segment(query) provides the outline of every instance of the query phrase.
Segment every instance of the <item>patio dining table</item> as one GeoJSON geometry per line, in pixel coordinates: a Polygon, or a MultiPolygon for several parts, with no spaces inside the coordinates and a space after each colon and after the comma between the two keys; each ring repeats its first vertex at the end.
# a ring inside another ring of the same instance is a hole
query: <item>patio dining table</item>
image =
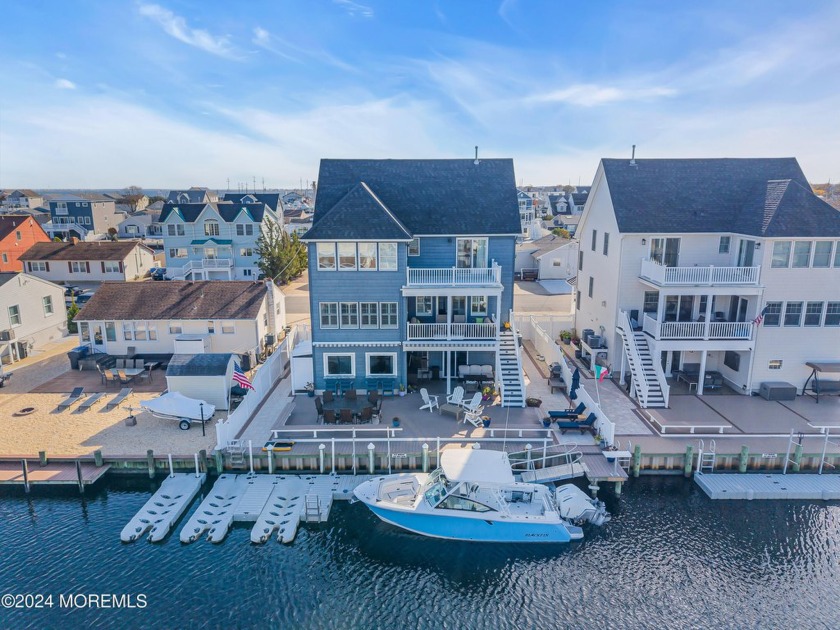
{"type": "Polygon", "coordinates": [[[323,410],[331,410],[335,411],[337,420],[340,416],[340,410],[345,408],[350,409],[354,416],[354,417],[360,414],[365,407],[371,407],[375,409],[375,404],[369,402],[366,397],[360,397],[355,400],[349,400],[342,398],[337,398],[331,402],[326,402],[322,401],[323,410]]]}

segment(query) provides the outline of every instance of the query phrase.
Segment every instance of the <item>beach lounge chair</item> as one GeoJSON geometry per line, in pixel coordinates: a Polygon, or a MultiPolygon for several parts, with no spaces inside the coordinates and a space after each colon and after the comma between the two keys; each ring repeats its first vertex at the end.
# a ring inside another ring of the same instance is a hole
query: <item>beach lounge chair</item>
{"type": "Polygon", "coordinates": [[[462,402],[461,405],[467,412],[471,412],[475,413],[480,411],[482,408],[481,404],[482,400],[482,392],[476,392],[470,402],[462,402]]]}
{"type": "Polygon", "coordinates": [[[108,410],[115,408],[121,404],[132,392],[132,388],[122,388],[119,393],[106,404],[105,409],[108,410]]]}
{"type": "Polygon", "coordinates": [[[78,387],[73,389],[71,393],[66,399],[59,403],[57,409],[59,412],[67,409],[78,401],[83,396],[84,392],[84,387],[78,387]]]}
{"type": "Polygon", "coordinates": [[[424,404],[418,409],[422,410],[427,409],[431,412],[436,408],[439,410],[438,395],[429,395],[429,394],[426,388],[421,388],[420,393],[424,404]]]}
{"type": "Polygon", "coordinates": [[[565,410],[559,411],[549,411],[548,414],[549,418],[554,419],[566,419],[575,418],[584,412],[586,407],[584,403],[580,402],[576,408],[572,409],[570,408],[565,410]]]}
{"type": "Polygon", "coordinates": [[[337,422],[335,411],[330,409],[325,409],[323,417],[324,419],[324,424],[336,424],[337,422]]]}
{"type": "Polygon", "coordinates": [[[90,409],[92,405],[99,401],[105,394],[104,392],[98,392],[91,395],[82,401],[78,408],[78,411],[86,411],[90,409]]]}
{"type": "Polygon", "coordinates": [[[463,402],[464,393],[464,388],[460,386],[456,386],[453,391],[446,399],[447,404],[452,404],[456,405],[461,406],[463,402]]]}
{"type": "Polygon", "coordinates": [[[558,427],[563,435],[568,430],[579,430],[581,434],[582,434],[588,431],[595,433],[594,423],[597,418],[596,414],[590,413],[586,420],[581,422],[567,421],[558,421],[558,427]]]}

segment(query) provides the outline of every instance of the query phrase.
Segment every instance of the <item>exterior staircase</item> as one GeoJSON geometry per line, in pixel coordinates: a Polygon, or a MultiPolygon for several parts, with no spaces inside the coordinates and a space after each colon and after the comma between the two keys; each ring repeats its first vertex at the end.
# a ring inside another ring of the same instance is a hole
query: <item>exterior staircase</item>
{"type": "Polygon", "coordinates": [[[644,332],[633,330],[627,313],[622,311],[617,329],[622,337],[625,355],[631,371],[636,399],[642,408],[668,407],[669,388],[660,367],[652,355],[648,339],[644,332]]]}
{"type": "Polygon", "coordinates": [[[500,332],[497,356],[497,375],[501,384],[501,403],[503,407],[525,407],[525,389],[520,352],[511,315],[511,328],[500,332]]]}

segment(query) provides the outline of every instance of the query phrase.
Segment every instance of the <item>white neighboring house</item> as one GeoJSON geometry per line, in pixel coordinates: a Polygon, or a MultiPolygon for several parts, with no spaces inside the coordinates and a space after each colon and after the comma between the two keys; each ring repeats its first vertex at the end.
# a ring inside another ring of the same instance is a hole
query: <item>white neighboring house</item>
{"type": "Polygon", "coordinates": [[[169,281],[133,283],[105,282],[74,319],[79,323],[80,344],[90,346],[95,351],[120,356],[130,354],[129,347],[138,355],[174,354],[189,346],[189,352],[229,353],[248,354],[253,358],[275,344],[285,325],[285,304],[283,292],[271,282],[227,281],[169,281]]]}
{"type": "Polygon", "coordinates": [[[772,159],[723,159],[601,160],[580,224],[576,330],[592,329],[605,339],[612,371],[631,374],[634,393],[643,406],[668,406],[668,379],[680,371],[696,373],[696,393],[701,396],[706,388],[727,386],[741,394],[756,392],[764,381],[788,381],[801,391],[810,373],[806,361],[840,361],[840,212],[815,196],[795,158],[772,159]],[[653,360],[647,374],[631,366],[627,358],[643,358],[649,352],[653,360]],[[763,312],[762,323],[754,321],[763,312]]]}
{"type": "Polygon", "coordinates": [[[25,273],[6,272],[0,274],[0,359],[4,363],[11,363],[26,357],[34,349],[47,342],[59,339],[67,334],[67,319],[63,288],[50,282],[25,273]]]}
{"type": "Polygon", "coordinates": [[[24,271],[50,281],[71,284],[111,281],[126,281],[139,280],[148,275],[150,269],[155,266],[153,250],[136,241],[104,241],[82,242],[75,238],[67,242],[47,242],[37,243],[19,257],[24,266],[24,271]]]}
{"type": "Polygon", "coordinates": [[[536,271],[538,280],[558,279],[567,280],[576,276],[578,243],[570,239],[565,239],[552,233],[536,240],[523,242],[517,245],[516,252],[515,272],[520,273],[524,270],[536,271]]]}

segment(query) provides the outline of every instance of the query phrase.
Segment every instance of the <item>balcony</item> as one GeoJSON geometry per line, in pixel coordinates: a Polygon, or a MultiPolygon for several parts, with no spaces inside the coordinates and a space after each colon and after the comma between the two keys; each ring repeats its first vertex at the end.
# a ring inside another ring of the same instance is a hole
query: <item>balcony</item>
{"type": "Polygon", "coordinates": [[[667,267],[649,259],[643,259],[641,267],[640,277],[660,286],[673,286],[686,285],[693,286],[702,285],[706,286],[737,285],[758,285],[760,267],[727,267],[705,266],[679,267],[667,267]]]}
{"type": "Polygon", "coordinates": [[[232,267],[233,263],[232,259],[226,258],[204,258],[200,261],[193,261],[193,268],[214,269],[227,269],[232,267]]]}
{"type": "Polygon", "coordinates": [[[408,323],[407,328],[407,340],[411,341],[420,340],[483,340],[496,339],[498,331],[497,324],[490,323],[408,323]]]}
{"type": "Polygon", "coordinates": [[[660,322],[649,314],[645,314],[643,324],[643,331],[658,340],[752,340],[754,324],[750,322],[660,322]]]}
{"type": "Polygon", "coordinates": [[[460,268],[456,267],[442,268],[407,268],[406,286],[416,288],[457,287],[480,286],[501,286],[501,267],[494,262],[490,267],[482,268],[460,268]]]}

